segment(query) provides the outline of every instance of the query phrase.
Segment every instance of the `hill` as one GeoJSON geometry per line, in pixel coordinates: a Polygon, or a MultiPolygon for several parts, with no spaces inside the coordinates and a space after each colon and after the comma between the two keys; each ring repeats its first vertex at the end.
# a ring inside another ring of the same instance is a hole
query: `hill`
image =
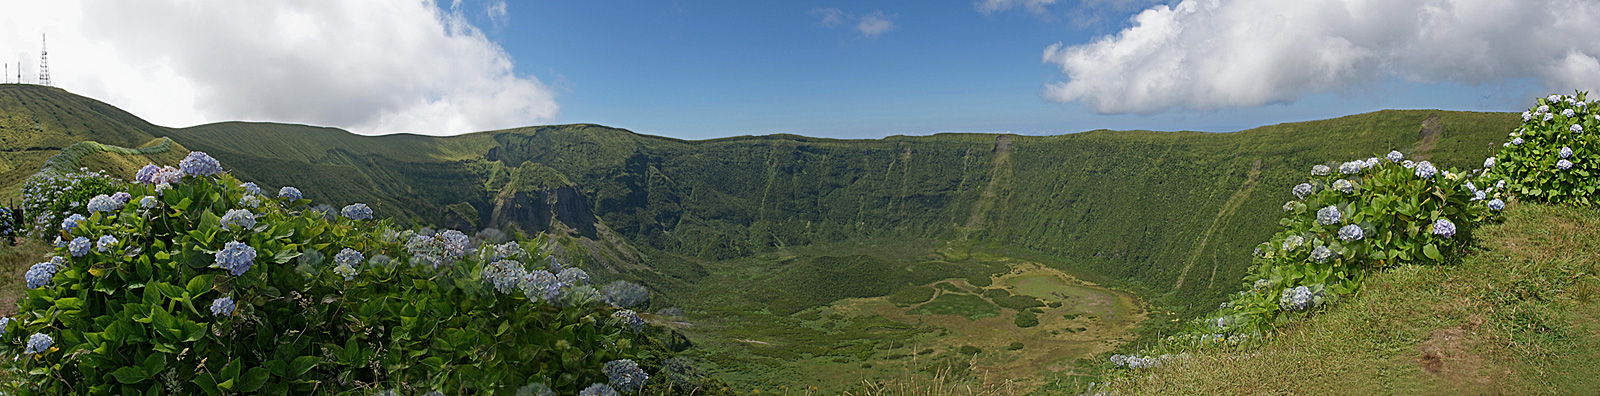
{"type": "MultiPolygon", "coordinates": [[[[604,279],[635,279],[654,290],[653,308],[682,307],[690,335],[714,349],[703,356],[728,372],[759,373],[741,383],[783,383],[773,376],[810,377],[924,352],[874,349],[878,345],[921,335],[960,332],[965,321],[942,327],[925,325],[920,312],[960,313],[971,321],[992,320],[1006,326],[1032,308],[1009,297],[1024,288],[1003,282],[1018,271],[1043,271],[1058,279],[1074,278],[1100,288],[1086,294],[1114,300],[1128,291],[1144,301],[1110,316],[1143,323],[1104,331],[1052,319],[1015,337],[1051,340],[1053,331],[1089,329],[1094,343],[1121,343],[1130,329],[1150,338],[1175,320],[1204,312],[1238,289],[1253,247],[1270,236],[1290,188],[1312,164],[1377,156],[1394,149],[1444,166],[1475,167],[1520,120],[1514,114],[1415,110],[1392,110],[1225,133],[1129,131],[1098,131],[1056,136],[949,134],[850,141],[779,135],[684,141],[589,124],[527,127],[446,137],[408,135],[360,136],[339,129],[271,123],[226,122],[177,129],[157,127],[98,102],[51,88],[7,84],[0,94],[18,103],[4,114],[12,119],[81,120],[62,124],[40,123],[34,134],[58,141],[89,140],[131,148],[164,136],[184,148],[208,152],[240,179],[256,181],[266,191],[293,185],[321,204],[369,203],[382,215],[417,225],[550,233],[554,248],[604,279]],[[859,308],[874,298],[910,304],[851,319],[823,314],[859,308]]],[[[1059,349],[1024,349],[1042,364],[1063,361],[1102,349],[1063,344],[1059,349]]],[[[953,356],[963,345],[941,338],[933,354],[953,356]]],[[[1014,339],[967,340],[1002,349],[1014,339]]]]}
{"type": "Polygon", "coordinates": [[[1124,394],[1453,394],[1592,394],[1600,375],[1600,304],[1595,298],[1600,291],[1599,264],[1594,258],[1600,251],[1600,211],[1522,203],[1508,210],[1508,222],[1489,226],[1481,232],[1481,248],[1456,266],[1404,266],[1373,275],[1360,296],[1290,327],[1258,349],[1198,353],[1189,361],[1150,373],[1124,378],[1098,390],[1124,394]]]}

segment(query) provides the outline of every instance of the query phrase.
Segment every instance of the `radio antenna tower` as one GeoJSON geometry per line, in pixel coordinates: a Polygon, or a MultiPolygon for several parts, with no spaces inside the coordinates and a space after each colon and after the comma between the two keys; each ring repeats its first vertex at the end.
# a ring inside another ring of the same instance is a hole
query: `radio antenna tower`
{"type": "Polygon", "coordinates": [[[51,85],[51,80],[49,74],[46,44],[44,35],[42,33],[41,46],[41,62],[39,72],[39,81],[40,85],[49,86],[51,85]]]}

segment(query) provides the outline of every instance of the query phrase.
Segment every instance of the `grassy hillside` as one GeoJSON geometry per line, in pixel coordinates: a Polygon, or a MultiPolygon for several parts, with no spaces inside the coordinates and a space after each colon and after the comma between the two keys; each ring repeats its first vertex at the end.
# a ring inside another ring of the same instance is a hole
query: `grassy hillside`
{"type": "Polygon", "coordinates": [[[164,134],[165,128],[153,125],[133,115],[102,102],[72,94],[59,88],[19,84],[2,84],[0,88],[0,191],[15,192],[20,183],[35,172],[46,159],[75,143],[89,141],[124,147],[139,147],[164,134]]]}
{"type": "Polygon", "coordinates": [[[1466,257],[1459,266],[1404,266],[1369,277],[1361,295],[1324,313],[1293,325],[1258,349],[1199,353],[1189,362],[1125,378],[1104,389],[1120,395],[1168,394],[1592,394],[1600,383],[1600,279],[1600,210],[1522,204],[1508,210],[1508,222],[1480,230],[1481,250],[1466,257]]]}

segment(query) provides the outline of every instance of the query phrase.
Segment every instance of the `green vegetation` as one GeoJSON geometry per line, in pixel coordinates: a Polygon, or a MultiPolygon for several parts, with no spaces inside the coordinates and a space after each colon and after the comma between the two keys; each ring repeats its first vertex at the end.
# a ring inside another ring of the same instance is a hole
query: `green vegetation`
{"type": "Polygon", "coordinates": [[[906,307],[926,302],[935,296],[936,290],[927,287],[917,286],[905,286],[888,296],[888,301],[900,307],[906,307]]]}
{"type": "Polygon", "coordinates": [[[1511,134],[1495,158],[1485,163],[1485,168],[1492,168],[1503,176],[1512,191],[1529,201],[1589,205],[1600,204],[1600,183],[1593,183],[1593,178],[1600,175],[1600,120],[1588,109],[1592,103],[1586,100],[1587,93],[1579,92],[1574,96],[1555,95],[1539,99],[1534,107],[1524,114],[1525,123],[1511,134]]]}
{"type": "Polygon", "coordinates": [[[1157,394],[1588,394],[1600,382],[1600,276],[1600,261],[1600,211],[1524,203],[1507,209],[1505,223],[1479,228],[1480,247],[1453,266],[1406,264],[1368,276],[1364,292],[1316,316],[1289,324],[1258,348],[1196,351],[1189,361],[1160,370],[1159,374],[1122,377],[1107,388],[1095,389],[1124,395],[1157,394]]]}
{"type": "Polygon", "coordinates": [[[974,295],[964,294],[945,293],[940,295],[930,302],[911,310],[910,313],[918,315],[952,315],[959,316],[972,320],[1000,315],[1000,311],[998,307],[983,298],[974,295]]]}

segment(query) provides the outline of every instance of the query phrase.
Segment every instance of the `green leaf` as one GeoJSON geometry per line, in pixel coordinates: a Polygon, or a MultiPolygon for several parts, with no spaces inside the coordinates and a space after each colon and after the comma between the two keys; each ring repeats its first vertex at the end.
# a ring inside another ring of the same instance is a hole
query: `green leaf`
{"type": "Polygon", "coordinates": [[[143,368],[135,366],[124,366],[110,373],[121,383],[126,384],[134,384],[142,382],[149,379],[150,375],[143,368]]]}
{"type": "Polygon", "coordinates": [[[1430,244],[1424,245],[1423,249],[1424,255],[1429,258],[1436,261],[1442,261],[1442,256],[1439,251],[1435,244],[1430,244]]]}
{"type": "Polygon", "coordinates": [[[320,359],[315,356],[301,356],[294,359],[289,366],[289,377],[293,378],[302,376],[316,366],[320,359]]]}
{"type": "Polygon", "coordinates": [[[270,376],[270,372],[266,369],[261,367],[256,367],[247,371],[241,379],[238,385],[238,391],[243,392],[253,392],[259,389],[266,383],[270,376]]]}
{"type": "Polygon", "coordinates": [[[145,359],[143,366],[144,370],[148,373],[158,373],[165,369],[166,363],[166,354],[154,353],[145,359]]]}
{"type": "Polygon", "coordinates": [[[185,289],[191,297],[201,295],[211,290],[213,282],[214,275],[211,274],[197,275],[188,282],[185,289]]]}

